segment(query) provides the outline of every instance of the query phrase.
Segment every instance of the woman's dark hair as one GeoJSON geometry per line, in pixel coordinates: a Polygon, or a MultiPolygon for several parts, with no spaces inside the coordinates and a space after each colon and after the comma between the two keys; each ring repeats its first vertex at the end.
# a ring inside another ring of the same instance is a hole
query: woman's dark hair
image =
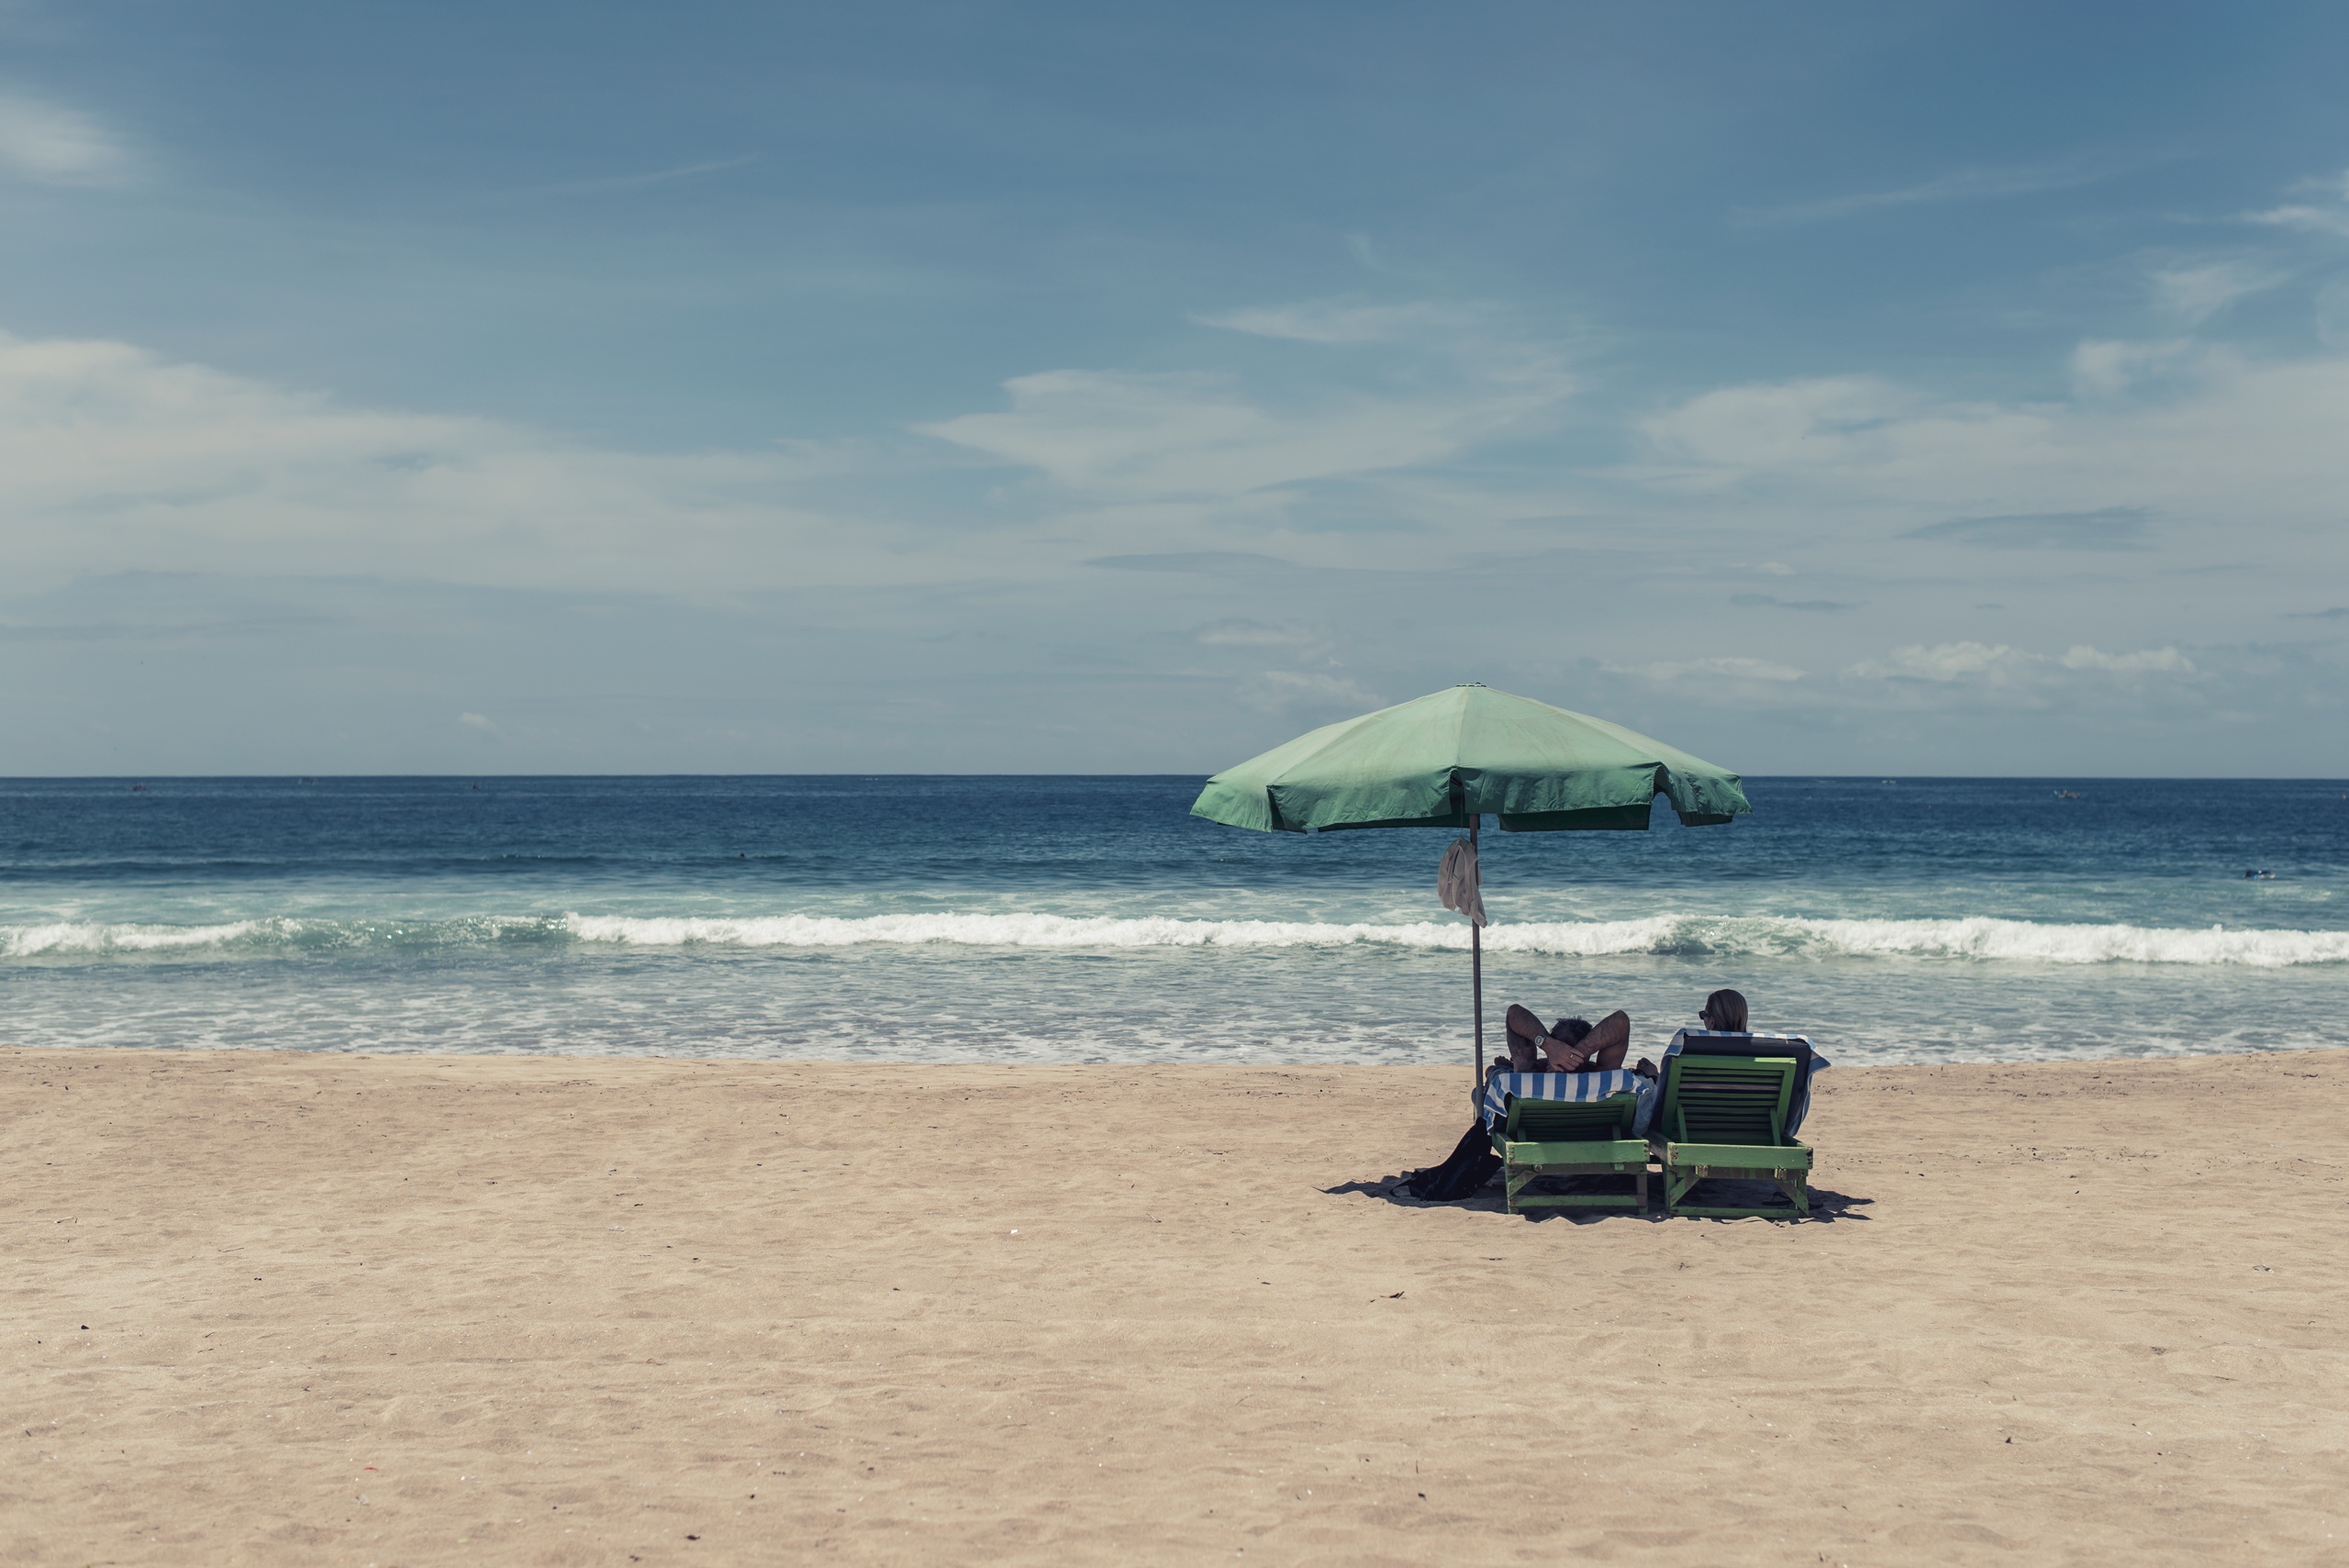
{"type": "Polygon", "coordinates": [[[1733,1033],[1746,1033],[1748,1014],[1746,1001],[1740,992],[1731,989],[1721,989],[1714,992],[1708,997],[1702,1014],[1717,1030],[1733,1033]]]}

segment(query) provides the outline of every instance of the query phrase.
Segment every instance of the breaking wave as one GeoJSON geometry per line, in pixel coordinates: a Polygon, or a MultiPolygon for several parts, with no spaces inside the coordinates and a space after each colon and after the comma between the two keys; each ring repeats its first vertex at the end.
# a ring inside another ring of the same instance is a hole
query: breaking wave
{"type": "MultiPolygon", "coordinates": [[[[2264,968],[2349,962],[2349,931],[2143,928],[2123,925],[2061,925],[1983,917],[1945,920],[1823,919],[1776,917],[1660,916],[1634,920],[1494,925],[1485,932],[1485,945],[1497,951],[1575,956],[1657,955],[1661,956],[1906,957],[2064,963],[2239,964],[2264,968]]],[[[565,925],[580,940],[653,947],[841,947],[863,944],[942,944],[1058,949],[1206,947],[1259,949],[1374,945],[1425,949],[1465,949],[1469,931],[1460,923],[1336,923],[1072,917],[1036,913],[977,915],[931,913],[847,917],[789,916],[718,918],[569,916],[565,925]]]]}
{"type": "Polygon", "coordinates": [[[269,922],[248,920],[214,925],[186,927],[60,922],[0,929],[0,957],[19,958],[49,955],[149,952],[224,947],[249,938],[269,922]]]}
{"type": "Polygon", "coordinates": [[[198,925],[65,921],[0,927],[0,960],[154,956],[212,957],[452,948],[503,942],[566,942],[572,940],[562,919],[555,917],[470,917],[454,919],[354,921],[289,917],[259,918],[198,925]]]}
{"type": "MultiPolygon", "coordinates": [[[[989,914],[914,913],[865,916],[640,917],[608,915],[475,916],[446,920],[363,921],[283,917],[190,925],[65,922],[0,927],[0,961],[316,955],[468,948],[805,949],[927,945],[1061,950],[1381,948],[1459,951],[1468,945],[1468,929],[1458,921],[1378,923],[1097,917],[1019,912],[989,914]]],[[[1666,915],[1630,920],[1496,924],[1486,930],[1485,944],[1495,951],[1565,956],[1774,957],[1796,960],[1890,958],[2076,965],[2119,963],[2271,968],[2349,963],[2349,931],[2044,923],[1982,917],[1953,919],[1866,919],[1666,915]]]]}

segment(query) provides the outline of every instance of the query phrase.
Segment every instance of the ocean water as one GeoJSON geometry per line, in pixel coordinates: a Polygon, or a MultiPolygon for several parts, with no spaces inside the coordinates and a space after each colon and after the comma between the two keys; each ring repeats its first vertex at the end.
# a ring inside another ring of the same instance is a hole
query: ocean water
{"type": "MultiPolygon", "coordinates": [[[[1434,896],[1446,831],[1256,835],[1190,817],[1196,777],[772,777],[0,781],[0,1040],[28,1045],[250,1046],[369,1052],[575,1052],[894,1061],[1465,1062],[1471,1044],[1466,925],[1434,896]]],[[[1485,834],[1486,1040],[1509,1000],[1550,1016],[1627,1008],[1651,1054],[1720,985],[1745,992],[1757,1027],[1803,1032],[1841,1062],[2032,1060],[2349,1045],[2349,783],[1765,778],[1747,781],[1755,815],[1728,827],[1680,829],[1664,810],[1649,833],[1485,834]]]]}

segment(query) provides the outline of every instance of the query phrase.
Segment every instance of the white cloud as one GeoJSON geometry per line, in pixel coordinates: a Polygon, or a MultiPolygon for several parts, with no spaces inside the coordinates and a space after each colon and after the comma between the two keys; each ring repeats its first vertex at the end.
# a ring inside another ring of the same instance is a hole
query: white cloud
{"type": "Polygon", "coordinates": [[[1865,662],[1854,667],[1846,673],[1863,679],[1925,681],[1946,684],[1968,679],[1998,684],[2024,678],[2041,659],[2004,644],[1987,645],[1971,640],[1931,646],[1915,645],[1896,649],[1882,659],[1865,662]]]}
{"type": "Polygon", "coordinates": [[[128,172],[130,160],[122,147],[95,119],[84,114],[19,95],[0,93],[0,170],[37,183],[58,185],[92,185],[114,183],[128,172]]]}
{"type": "Polygon", "coordinates": [[[2194,662],[2173,646],[2116,654],[2087,645],[2075,645],[2060,657],[2043,654],[2008,645],[1966,641],[1898,647],[1881,658],[1864,661],[1844,672],[1848,680],[1913,684],[2006,694],[2036,706],[2054,691],[2075,684],[2085,675],[2125,680],[2152,676],[2191,677],[2199,673],[2194,662]]]}
{"type": "Polygon", "coordinates": [[[532,586],[727,589],[817,581],[855,572],[894,542],[794,505],[794,490],[826,462],[821,454],[769,450],[647,455],[574,447],[496,421],[361,408],[195,365],[170,363],[120,342],[0,338],[0,562],[17,580],[128,569],[325,575],[373,574],[532,586]]]}
{"type": "Polygon", "coordinates": [[[502,736],[502,732],[496,725],[484,715],[474,712],[464,712],[458,716],[456,722],[462,726],[496,736],[502,736]]]}
{"type": "Polygon", "coordinates": [[[2060,660],[2067,669],[2101,671],[2113,673],[2132,674],[2152,673],[2194,674],[2197,667],[2173,646],[2122,654],[2109,653],[2088,645],[2075,645],[2060,660]]]}

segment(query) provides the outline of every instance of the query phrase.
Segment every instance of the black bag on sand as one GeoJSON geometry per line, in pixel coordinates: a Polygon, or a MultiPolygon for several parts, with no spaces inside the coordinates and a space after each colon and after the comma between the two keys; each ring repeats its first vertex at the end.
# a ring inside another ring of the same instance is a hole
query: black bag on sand
{"type": "Polygon", "coordinates": [[[1464,1200],[1475,1195],[1487,1183],[1502,1163],[1500,1156],[1493,1151],[1487,1130],[1479,1122],[1469,1129],[1448,1158],[1439,1166],[1413,1173],[1400,1184],[1404,1190],[1421,1200],[1448,1202],[1464,1200]]]}

